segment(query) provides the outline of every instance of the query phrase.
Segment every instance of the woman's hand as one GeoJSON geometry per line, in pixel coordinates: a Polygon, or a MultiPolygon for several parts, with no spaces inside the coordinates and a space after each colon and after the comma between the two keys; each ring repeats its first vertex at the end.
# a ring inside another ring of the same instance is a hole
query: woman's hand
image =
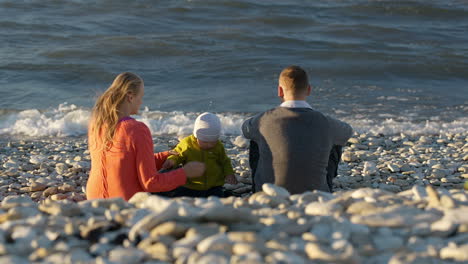
{"type": "Polygon", "coordinates": [[[183,168],[187,176],[187,178],[201,177],[204,174],[205,170],[205,164],[201,162],[191,161],[184,165],[183,168]]]}
{"type": "Polygon", "coordinates": [[[176,151],[174,150],[170,150],[167,152],[171,155],[176,155],[176,156],[180,154],[176,151]]]}
{"type": "Polygon", "coordinates": [[[163,169],[171,169],[173,166],[174,168],[175,162],[176,161],[169,159],[165,159],[167,160],[163,163],[162,168],[163,169]]]}
{"type": "Polygon", "coordinates": [[[238,182],[234,174],[229,174],[231,175],[227,175],[225,178],[225,182],[229,184],[233,184],[234,185],[238,183],[238,182]]]}
{"type": "MultiPolygon", "coordinates": [[[[174,167],[176,165],[174,160],[172,160],[166,159],[164,163],[162,164],[162,168],[160,169],[165,170],[170,169],[174,167]]],[[[170,150],[167,152],[171,155],[177,156],[180,154],[176,151],[174,150],[170,150]]]]}

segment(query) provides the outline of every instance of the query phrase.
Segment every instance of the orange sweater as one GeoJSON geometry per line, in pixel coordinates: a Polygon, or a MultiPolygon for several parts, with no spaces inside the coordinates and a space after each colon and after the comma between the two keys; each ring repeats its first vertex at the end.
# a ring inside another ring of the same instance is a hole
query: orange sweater
{"type": "Polygon", "coordinates": [[[149,128],[143,123],[130,118],[118,123],[114,137],[113,145],[109,151],[102,152],[102,141],[94,139],[90,133],[88,142],[91,158],[91,169],[86,188],[86,195],[88,199],[102,198],[121,197],[126,200],[130,199],[136,192],[156,192],[169,191],[186,183],[186,175],[184,169],[179,169],[164,173],[157,173],[163,163],[170,154],[167,152],[153,154],[153,143],[149,128]]]}

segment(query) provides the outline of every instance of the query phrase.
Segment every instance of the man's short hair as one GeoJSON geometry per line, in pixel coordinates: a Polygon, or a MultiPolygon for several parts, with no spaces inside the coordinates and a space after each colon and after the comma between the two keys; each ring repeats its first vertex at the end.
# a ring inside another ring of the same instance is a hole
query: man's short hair
{"type": "Polygon", "coordinates": [[[284,88],[289,90],[295,93],[306,91],[309,85],[307,73],[302,68],[298,66],[293,65],[286,68],[280,73],[280,77],[279,78],[280,84],[286,86],[282,88],[284,88]]]}

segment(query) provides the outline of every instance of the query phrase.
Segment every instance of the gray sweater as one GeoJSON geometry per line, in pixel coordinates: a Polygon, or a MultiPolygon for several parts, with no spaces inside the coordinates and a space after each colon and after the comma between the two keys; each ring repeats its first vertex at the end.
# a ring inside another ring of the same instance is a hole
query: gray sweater
{"type": "Polygon", "coordinates": [[[293,108],[277,107],[246,120],[241,127],[245,137],[256,142],[259,148],[259,158],[257,170],[255,174],[255,189],[259,191],[264,183],[272,183],[285,188],[292,194],[315,190],[330,192],[326,178],[329,155],[333,145],[344,145],[353,133],[350,125],[309,108],[293,108]]]}

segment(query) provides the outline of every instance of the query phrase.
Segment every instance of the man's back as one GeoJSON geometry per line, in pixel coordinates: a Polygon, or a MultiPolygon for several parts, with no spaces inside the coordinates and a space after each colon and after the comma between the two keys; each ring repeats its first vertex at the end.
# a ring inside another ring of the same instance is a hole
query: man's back
{"type": "Polygon", "coordinates": [[[292,193],[299,193],[314,190],[330,191],[326,181],[327,168],[330,151],[333,145],[343,145],[351,135],[352,131],[351,127],[345,123],[326,116],[319,112],[308,108],[292,108],[278,107],[258,115],[246,121],[242,128],[244,136],[256,142],[259,148],[259,160],[255,176],[255,189],[260,190],[263,183],[273,183],[284,187],[292,193]]]}

